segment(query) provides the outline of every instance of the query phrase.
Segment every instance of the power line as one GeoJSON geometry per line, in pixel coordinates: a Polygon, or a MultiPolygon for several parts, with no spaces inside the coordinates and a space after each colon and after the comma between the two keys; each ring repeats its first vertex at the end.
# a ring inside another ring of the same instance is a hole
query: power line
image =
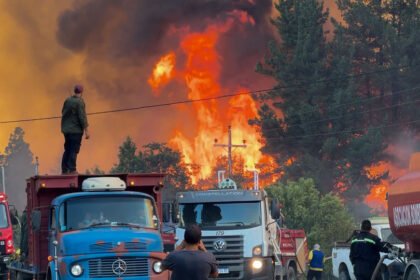
{"type": "MultiPolygon", "coordinates": [[[[131,111],[145,109],[161,107],[176,105],[207,101],[226,98],[231,97],[243,95],[256,94],[264,92],[271,91],[272,88],[268,89],[264,89],[252,91],[235,93],[236,94],[228,94],[211,97],[185,100],[176,101],[172,102],[162,103],[133,107],[117,109],[87,113],[87,115],[96,115],[112,113],[131,111]]],[[[22,119],[16,120],[0,121],[0,124],[37,121],[45,120],[60,119],[62,116],[51,116],[49,117],[45,117],[22,119]]]]}
{"type": "Polygon", "coordinates": [[[351,130],[336,132],[322,133],[305,135],[297,136],[276,137],[268,137],[263,139],[268,140],[279,140],[294,139],[321,136],[338,135],[343,134],[361,132],[365,131],[366,129],[371,130],[371,129],[376,130],[385,128],[411,124],[420,122],[420,118],[412,121],[402,122],[394,124],[385,125],[373,127],[363,128],[351,130]]]}
{"type": "MultiPolygon", "coordinates": [[[[132,107],[87,113],[87,115],[97,115],[130,111],[154,108],[163,107],[182,104],[188,104],[198,102],[208,101],[243,95],[258,94],[268,92],[275,90],[293,88],[297,88],[308,85],[318,83],[323,83],[333,81],[346,79],[357,78],[373,74],[385,73],[394,70],[401,70],[409,68],[413,68],[419,66],[420,64],[416,65],[407,65],[380,70],[373,71],[367,72],[351,75],[346,75],[339,78],[327,79],[322,79],[315,81],[310,81],[299,84],[284,86],[277,86],[273,88],[256,90],[231,94],[218,95],[218,96],[177,101],[172,102],[162,103],[132,107]]],[[[48,117],[39,117],[23,119],[0,121],[0,124],[5,124],[27,122],[40,121],[47,120],[60,119],[62,116],[50,116],[48,117]]]]}
{"type": "MultiPolygon", "coordinates": [[[[347,113],[338,117],[334,117],[317,120],[305,122],[298,124],[287,125],[287,128],[301,126],[301,127],[309,124],[318,123],[342,119],[349,115],[362,114],[375,112],[393,108],[409,105],[420,102],[420,99],[416,99],[411,101],[382,107],[370,110],[364,111],[347,113]]],[[[420,85],[416,87],[407,89],[391,93],[391,94],[388,95],[403,93],[404,92],[411,91],[416,89],[420,89],[420,85]]],[[[277,128],[262,129],[263,132],[267,132],[279,130],[280,129],[279,127],[277,128]]],[[[306,112],[301,113],[305,115],[306,112]]],[[[415,93],[418,94],[419,92],[415,93]]]]}

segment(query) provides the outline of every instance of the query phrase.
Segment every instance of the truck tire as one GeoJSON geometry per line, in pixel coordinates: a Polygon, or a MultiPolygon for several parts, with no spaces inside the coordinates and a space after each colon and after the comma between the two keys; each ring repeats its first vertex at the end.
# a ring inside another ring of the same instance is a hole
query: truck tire
{"type": "Polygon", "coordinates": [[[9,272],[10,278],[10,280],[17,280],[17,278],[16,271],[11,271],[9,272]]]}
{"type": "Polygon", "coordinates": [[[296,272],[293,266],[289,266],[287,270],[287,280],[297,280],[296,276],[296,272]]]}
{"type": "Polygon", "coordinates": [[[32,276],[26,273],[20,272],[16,272],[16,280],[32,280],[33,278],[32,276]]]}
{"type": "Polygon", "coordinates": [[[408,280],[420,280],[420,275],[417,270],[417,269],[413,267],[414,268],[411,268],[408,274],[407,279],[408,280]]]}
{"type": "Polygon", "coordinates": [[[350,280],[349,274],[348,274],[347,270],[343,270],[345,269],[341,270],[339,273],[339,275],[338,279],[341,280],[350,280]]]}
{"type": "Polygon", "coordinates": [[[381,280],[388,280],[390,279],[389,274],[388,268],[384,265],[382,265],[381,268],[380,272],[381,278],[381,280]]]}

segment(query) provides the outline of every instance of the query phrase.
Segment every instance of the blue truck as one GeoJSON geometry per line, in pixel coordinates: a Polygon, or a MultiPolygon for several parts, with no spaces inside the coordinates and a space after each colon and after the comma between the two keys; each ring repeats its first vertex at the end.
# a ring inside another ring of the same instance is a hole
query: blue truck
{"type": "Polygon", "coordinates": [[[43,279],[54,280],[63,279],[169,279],[168,271],[162,271],[161,262],[166,255],[163,251],[163,244],[160,232],[160,214],[155,201],[160,199],[160,193],[164,174],[120,174],[97,176],[77,175],[37,176],[27,179],[27,208],[23,214],[20,253],[8,266],[11,279],[43,279]]]}

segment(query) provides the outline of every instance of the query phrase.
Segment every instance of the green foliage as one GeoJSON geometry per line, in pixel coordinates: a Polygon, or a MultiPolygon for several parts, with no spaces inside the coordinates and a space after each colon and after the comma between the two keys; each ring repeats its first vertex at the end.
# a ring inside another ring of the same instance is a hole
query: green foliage
{"type": "Polygon", "coordinates": [[[111,169],[111,173],[153,173],[165,173],[166,175],[164,183],[165,187],[163,191],[163,200],[174,200],[176,192],[184,189],[191,185],[190,174],[189,170],[182,160],[182,156],[180,152],[170,148],[163,143],[151,143],[144,145],[142,150],[137,151],[137,145],[128,137],[120,147],[118,156],[119,162],[111,169]]]}
{"type": "Polygon", "coordinates": [[[103,175],[107,173],[98,166],[93,167],[95,168],[87,169],[85,172],[85,174],[90,175],[103,175]]]}
{"type": "Polygon", "coordinates": [[[330,193],[322,196],[315,186],[314,180],[301,178],[297,181],[290,181],[285,184],[278,184],[267,188],[268,195],[275,198],[283,205],[282,212],[285,217],[284,224],[289,228],[297,229],[304,228],[308,238],[308,245],[312,246],[316,243],[320,243],[325,253],[329,253],[333,245],[334,241],[347,239],[354,226],[352,218],[341,201],[337,196],[330,193]]]}

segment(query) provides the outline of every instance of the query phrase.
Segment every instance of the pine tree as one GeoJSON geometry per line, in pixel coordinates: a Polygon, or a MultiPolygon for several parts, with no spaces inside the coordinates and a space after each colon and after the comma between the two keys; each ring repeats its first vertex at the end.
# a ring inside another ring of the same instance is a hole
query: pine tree
{"type": "Polygon", "coordinates": [[[162,173],[167,174],[164,181],[163,198],[165,200],[173,200],[177,191],[183,190],[191,186],[190,174],[187,167],[182,161],[182,157],[181,153],[168,147],[163,143],[151,143],[144,145],[142,150],[137,151],[137,147],[130,137],[126,139],[119,148],[118,163],[112,168],[111,173],[162,173]]]}
{"type": "Polygon", "coordinates": [[[328,16],[319,1],[313,0],[290,1],[282,0],[276,7],[281,15],[274,22],[282,39],[281,44],[270,43],[270,52],[264,63],[257,65],[257,71],[272,77],[278,82],[277,87],[268,95],[263,97],[262,101],[269,100],[260,109],[258,118],[250,123],[260,126],[265,142],[264,151],[275,155],[281,167],[282,181],[296,180],[302,177],[313,178],[317,187],[323,194],[333,191],[339,191],[348,199],[362,198],[369,190],[369,185],[385,177],[386,173],[371,177],[366,168],[384,157],[385,146],[381,132],[370,128],[364,122],[362,97],[358,93],[355,80],[347,77],[353,73],[352,63],[356,50],[354,45],[346,43],[344,30],[338,28],[331,43],[327,43],[323,28],[328,16]]]}
{"type": "Polygon", "coordinates": [[[131,173],[138,172],[145,169],[144,165],[139,159],[136,153],[137,151],[137,147],[130,137],[127,137],[126,139],[119,148],[118,159],[118,163],[111,169],[111,173],[131,173]]]}
{"type": "Polygon", "coordinates": [[[35,165],[33,162],[33,155],[28,144],[24,139],[25,134],[23,129],[18,126],[10,136],[9,141],[4,153],[5,165],[5,171],[6,193],[8,195],[10,204],[13,204],[20,213],[24,210],[27,202],[26,195],[26,179],[34,175],[35,171],[35,165]]]}

